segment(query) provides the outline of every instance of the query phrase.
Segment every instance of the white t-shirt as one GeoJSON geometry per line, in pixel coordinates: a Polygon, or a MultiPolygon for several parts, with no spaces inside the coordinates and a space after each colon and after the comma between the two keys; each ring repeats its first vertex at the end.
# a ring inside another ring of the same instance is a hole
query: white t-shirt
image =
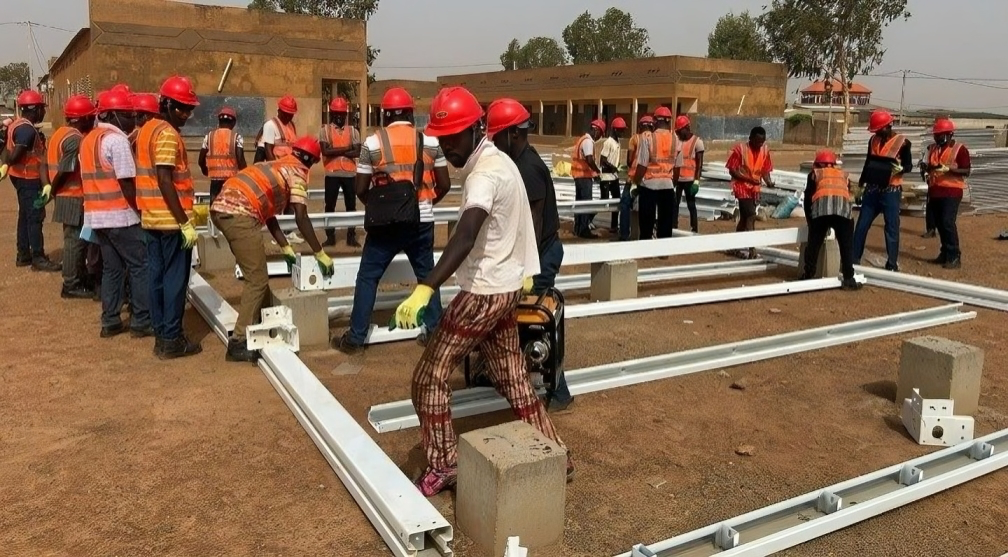
{"type": "MultiPolygon", "coordinates": [[[[617,167],[620,165],[620,153],[621,149],[618,141],[610,136],[604,139],[602,145],[600,152],[600,160],[596,162],[601,167],[601,158],[605,157],[609,163],[617,167]]],[[[600,176],[600,180],[605,181],[613,181],[618,180],[618,173],[612,173],[602,172],[600,176]]]]}
{"type": "MultiPolygon", "coordinates": [[[[676,153],[675,168],[681,168],[684,162],[683,157],[682,146],[683,142],[676,137],[676,153]]],[[[694,148],[694,156],[705,151],[703,140],[697,136],[694,148]]]]}
{"type": "MultiPolygon", "coordinates": [[[[236,140],[235,141],[235,145],[239,148],[243,148],[243,138],[241,134],[235,133],[236,140]]],[[[209,149],[209,133],[204,136],[202,145],[201,149],[209,149]]]]}
{"type": "MultiPolygon", "coordinates": [[[[357,163],[357,172],[364,174],[374,174],[373,166],[381,161],[381,152],[380,141],[376,133],[369,136],[363,144],[357,163]]],[[[434,168],[447,167],[447,161],[437,139],[424,135],[423,140],[425,153],[434,160],[434,168]]],[[[433,203],[429,200],[422,200],[418,202],[420,210],[420,222],[434,222],[433,203]]],[[[407,122],[394,122],[388,126],[411,125],[407,122]]]]}
{"type": "Polygon", "coordinates": [[[282,140],[284,136],[272,118],[264,123],[262,136],[256,147],[263,147],[267,144],[276,145],[278,140],[282,140]]]}
{"type": "Polygon", "coordinates": [[[580,142],[581,148],[581,153],[585,158],[594,154],[594,141],[590,134],[585,134],[585,140],[580,142]]]}
{"type": "Polygon", "coordinates": [[[459,216],[470,208],[481,208],[487,212],[488,216],[478,234],[474,246],[455,274],[457,283],[463,291],[481,295],[502,294],[521,290],[524,277],[537,275],[540,271],[538,252],[529,202],[520,172],[510,157],[501,152],[485,138],[460,172],[464,180],[459,216]]]}

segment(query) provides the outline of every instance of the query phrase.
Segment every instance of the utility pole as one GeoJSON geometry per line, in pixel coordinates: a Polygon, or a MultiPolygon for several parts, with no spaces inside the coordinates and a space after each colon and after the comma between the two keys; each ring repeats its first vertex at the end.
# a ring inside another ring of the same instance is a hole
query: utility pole
{"type": "Polygon", "coordinates": [[[28,56],[27,60],[29,77],[28,84],[29,89],[33,88],[32,58],[35,53],[34,49],[31,25],[31,22],[26,22],[28,46],[28,56]]]}
{"type": "Polygon", "coordinates": [[[902,70],[902,80],[901,95],[899,113],[899,125],[902,126],[904,122],[904,111],[905,89],[907,74],[909,70],[902,70]]]}

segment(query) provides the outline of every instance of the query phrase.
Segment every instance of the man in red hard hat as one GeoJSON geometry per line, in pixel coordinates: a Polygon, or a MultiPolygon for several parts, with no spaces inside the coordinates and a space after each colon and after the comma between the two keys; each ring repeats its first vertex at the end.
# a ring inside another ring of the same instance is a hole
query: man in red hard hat
{"type": "Polygon", "coordinates": [[[639,118],[637,132],[631,136],[628,142],[627,158],[628,178],[621,193],[619,219],[619,241],[626,241],[639,239],[639,205],[633,181],[636,173],[639,145],[641,138],[645,136],[650,136],[654,128],[653,116],[645,114],[639,118]]]}
{"type": "MultiPolygon", "coordinates": [[[[438,138],[446,158],[459,170],[464,181],[459,222],[432,273],[420,281],[412,295],[397,308],[394,325],[401,328],[418,328],[424,310],[436,290],[454,274],[460,293],[452,300],[413,374],[412,398],[422,429],[421,440],[429,465],[416,484],[424,496],[432,496],[453,485],[457,475],[457,439],[452,426],[450,392],[447,381],[464,356],[477,349],[483,353],[495,388],[508,400],[515,415],[563,446],[545,409],[530,383],[519,343],[515,312],[523,292],[532,290],[534,276],[540,272],[533,220],[520,172],[510,158],[483,136],[480,121],[484,113],[477,99],[463,87],[443,88],[432,101],[427,133],[438,138]]],[[[568,477],[574,471],[568,454],[568,477]]]]}
{"type": "Polygon", "coordinates": [[[690,120],[686,115],[680,115],[676,117],[674,129],[678,141],[676,159],[673,178],[676,186],[676,201],[674,209],[674,227],[678,229],[678,221],[681,202],[685,196],[689,215],[691,232],[698,233],[698,215],[696,203],[696,196],[699,190],[699,181],[701,177],[705,147],[702,139],[691,131],[690,120]]]}
{"type": "Polygon", "coordinates": [[[136,152],[136,139],[142,126],[150,119],[157,116],[160,112],[158,96],[150,93],[139,93],[132,96],[134,112],[135,112],[135,129],[128,135],[134,155],[136,152]]]}
{"type": "Polygon", "coordinates": [[[676,148],[676,139],[672,131],[672,114],[669,108],[663,106],[656,109],[654,115],[655,127],[654,132],[641,136],[637,148],[637,162],[635,173],[632,177],[631,194],[639,196],[639,219],[641,239],[664,238],[671,237],[674,224],[676,197],[673,176],[676,148]]]}
{"type": "Polygon", "coordinates": [[[811,279],[815,277],[821,247],[830,229],[835,232],[841,260],[842,284],[843,290],[858,290],[863,286],[855,280],[852,253],[853,229],[852,210],[852,199],[848,174],[836,167],[837,159],[832,151],[825,149],[818,152],[814,160],[813,170],[809,173],[804,194],[804,206],[808,228],[808,238],[804,254],[804,267],[801,271],[801,279],[811,279]]]}
{"type": "Polygon", "coordinates": [[[868,153],[858,184],[863,188],[858,218],[855,226],[853,250],[855,263],[860,263],[871,226],[877,216],[882,215],[884,220],[884,234],[887,256],[885,268],[891,271],[898,271],[899,244],[903,175],[913,171],[912,143],[904,136],[893,132],[892,128],[893,118],[889,111],[877,110],[870,115],[868,130],[874,134],[869,141],[868,153]]]}
{"type": "Polygon", "coordinates": [[[314,232],[307,210],[307,194],[308,172],[321,158],[320,146],[316,138],[302,137],[292,142],[291,153],[279,159],[256,164],[241,171],[224,182],[222,190],[211,205],[210,214],[214,224],[225,237],[244,278],[241,302],[234,330],[228,342],[226,361],[257,362],[259,351],[247,349],[246,330],[257,318],[263,306],[271,300],[265,248],[262,239],[262,227],[266,226],[291,265],[297,262],[296,254],[276,220],[276,215],[283,213],[287,206],[293,207],[298,228],[311,248],[324,276],[331,276],[334,270],[332,260],[323,250],[314,232]]]}
{"type": "Polygon", "coordinates": [[[277,115],[264,123],[261,137],[258,145],[264,147],[265,160],[274,160],[290,154],[292,144],[297,137],[297,131],[293,119],[297,112],[298,108],[296,100],[291,95],[286,95],[278,101],[277,115]]]}
{"type": "Polygon", "coordinates": [[[941,118],[935,121],[933,128],[934,144],[928,146],[925,160],[921,162],[921,171],[928,186],[927,212],[933,216],[933,222],[941,241],[940,254],[931,262],[942,265],[945,269],[957,269],[961,267],[961,255],[957,225],[958,211],[966,185],[966,179],[971,173],[971,157],[966,147],[954,139],[955,125],[950,119],[941,118]]]}
{"type": "MultiPolygon", "coordinates": [[[[365,205],[365,239],[356,281],[349,328],[332,344],[339,350],[350,355],[363,349],[369,330],[379,282],[388,266],[400,252],[407,255],[418,281],[424,281],[434,267],[434,218],[433,207],[447,195],[451,187],[446,158],[435,140],[414,127],[414,102],[409,93],[403,88],[389,88],[383,96],[381,106],[383,127],[365,140],[356,168],[355,194],[365,205]]],[[[439,321],[442,309],[440,295],[433,295],[429,302],[418,341],[424,345],[439,321]]]]}
{"type": "MultiPolygon", "coordinates": [[[[738,204],[739,212],[739,220],[736,232],[754,231],[757,214],[756,210],[759,202],[761,186],[774,187],[771,176],[773,165],[769,148],[766,142],[766,132],[763,127],[758,126],[751,129],[748,142],[735,145],[726,162],[726,166],[732,179],[732,190],[738,204]]],[[[758,257],[754,248],[750,248],[747,253],[740,250],[737,255],[753,259],[758,257]]]]}
{"type": "MultiPolygon", "coordinates": [[[[595,143],[604,135],[606,128],[605,122],[600,119],[595,119],[590,123],[589,130],[576,141],[572,153],[571,174],[574,180],[576,201],[593,200],[594,181],[600,177],[600,169],[595,159],[595,143]]],[[[574,233],[579,237],[589,239],[598,238],[591,229],[595,214],[576,214],[574,220],[574,233]]]]}
{"type": "Polygon", "coordinates": [[[156,338],[154,352],[159,359],[170,359],[194,355],[202,351],[201,345],[185,336],[182,325],[192,260],[192,249],[196,243],[197,233],[193,219],[194,187],[185,147],[179,131],[191,116],[199,102],[190,80],[180,75],[167,78],[160,88],[160,114],[142,127],[137,140],[137,204],[141,211],[142,225],[147,234],[150,299],[152,323],[156,338]]]}
{"type": "MultiPolygon", "coordinates": [[[[611,122],[609,128],[609,135],[602,143],[599,154],[600,180],[601,190],[600,199],[619,199],[621,195],[619,180],[619,166],[621,155],[620,138],[627,128],[625,120],[621,117],[615,117],[611,122]]],[[[610,232],[615,234],[618,230],[618,211],[613,211],[611,217],[610,232]]]]}
{"type": "MultiPolygon", "coordinates": [[[[324,209],[326,213],[335,211],[340,192],[342,191],[347,212],[356,211],[356,197],[354,187],[354,180],[357,166],[356,161],[361,151],[361,142],[358,130],[348,123],[349,106],[347,100],[341,97],[335,97],[329,104],[329,123],[320,129],[319,140],[322,151],[322,161],[326,171],[325,184],[325,202],[324,209]]],[[[347,228],[346,241],[348,246],[359,247],[355,227],[347,228]]],[[[336,244],[335,229],[329,228],[325,230],[326,240],[323,245],[332,246],[336,244]]]]}
{"type": "Polygon", "coordinates": [[[218,111],[218,128],[210,132],[204,137],[198,160],[199,166],[204,175],[210,178],[210,197],[212,203],[219,193],[225,181],[234,176],[247,166],[243,145],[243,137],[235,130],[237,123],[237,114],[233,108],[226,106],[218,111]]]}

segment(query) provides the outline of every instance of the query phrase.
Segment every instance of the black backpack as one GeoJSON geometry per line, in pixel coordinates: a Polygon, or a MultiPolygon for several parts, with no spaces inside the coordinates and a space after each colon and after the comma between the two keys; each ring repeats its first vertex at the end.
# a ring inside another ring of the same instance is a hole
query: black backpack
{"type": "MultiPolygon", "coordinates": [[[[367,233],[389,233],[414,231],[419,227],[420,217],[418,199],[418,190],[423,182],[424,163],[423,158],[423,135],[417,131],[417,159],[414,165],[413,180],[392,181],[387,173],[375,174],[372,178],[374,186],[368,191],[364,220],[364,227],[367,233]]],[[[382,153],[391,153],[390,141],[386,130],[382,128],[378,133],[382,153]]]]}

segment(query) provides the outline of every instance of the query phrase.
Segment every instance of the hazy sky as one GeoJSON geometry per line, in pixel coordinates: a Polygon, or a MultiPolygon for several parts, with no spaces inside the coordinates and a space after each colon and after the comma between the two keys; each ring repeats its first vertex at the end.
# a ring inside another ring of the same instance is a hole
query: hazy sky
{"type": "MultiPolygon", "coordinates": [[[[378,78],[432,79],[439,75],[499,70],[498,57],[512,37],[524,40],[537,34],[559,38],[563,28],[584,9],[597,16],[613,4],[629,12],[650,32],[650,45],[657,55],[706,55],[707,37],[718,17],[730,11],[758,13],[767,0],[719,0],[660,2],[641,0],[380,0],[379,10],[368,25],[369,42],[382,50],[374,68],[378,78]]],[[[906,102],[911,109],[940,107],[1008,112],[1008,68],[1004,62],[1005,41],[1001,24],[1008,19],[1008,0],[960,0],[950,12],[948,0],[909,0],[911,20],[894,22],[885,35],[886,58],[873,74],[890,74],[904,69],[945,78],[984,80],[973,85],[938,79],[907,79],[906,102]]],[[[0,23],[28,21],[74,31],[87,24],[87,0],[0,0],[0,23]]],[[[26,25],[0,25],[0,63],[25,60],[30,51],[26,25]]],[[[873,90],[873,103],[898,107],[901,89],[900,75],[888,77],[863,77],[857,79],[873,90]]],[[[73,34],[63,30],[34,27],[35,36],[44,58],[59,55],[73,34]]],[[[248,0],[206,0],[200,3],[245,6],[248,0]]],[[[33,53],[31,59],[36,78],[44,71],[33,53]]],[[[791,101],[800,82],[792,81],[788,97],[791,101]]]]}

